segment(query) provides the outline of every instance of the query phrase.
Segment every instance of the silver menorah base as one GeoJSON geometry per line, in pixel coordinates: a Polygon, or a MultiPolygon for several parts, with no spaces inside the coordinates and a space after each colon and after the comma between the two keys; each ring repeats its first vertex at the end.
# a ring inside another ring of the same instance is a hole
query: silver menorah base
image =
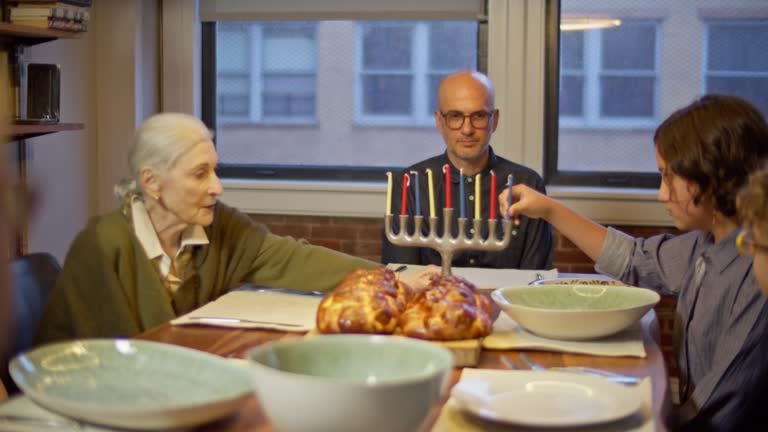
{"type": "Polygon", "coordinates": [[[483,219],[472,219],[472,227],[475,233],[469,238],[466,233],[467,218],[458,218],[458,234],[455,238],[451,234],[451,222],[454,208],[443,208],[443,214],[444,228],[442,236],[437,237],[437,217],[429,217],[429,234],[425,236],[422,232],[422,225],[424,221],[424,217],[420,215],[414,216],[414,234],[408,234],[406,224],[408,215],[399,215],[400,232],[395,235],[392,229],[392,214],[385,215],[385,232],[388,240],[395,245],[410,247],[428,247],[436,250],[441,255],[442,265],[442,276],[447,277],[452,275],[451,266],[453,256],[456,251],[464,250],[500,251],[507,247],[513,234],[512,221],[508,219],[502,220],[504,233],[503,239],[496,238],[496,226],[498,221],[494,219],[487,220],[489,236],[486,240],[480,237],[480,230],[483,219]]]}

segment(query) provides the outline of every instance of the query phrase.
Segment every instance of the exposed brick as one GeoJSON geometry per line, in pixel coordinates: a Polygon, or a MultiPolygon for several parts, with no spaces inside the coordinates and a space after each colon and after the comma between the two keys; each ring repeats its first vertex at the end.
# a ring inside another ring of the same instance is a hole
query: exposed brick
{"type": "Polygon", "coordinates": [[[270,226],[270,230],[275,234],[283,236],[291,236],[295,238],[301,238],[306,239],[311,242],[312,240],[310,237],[310,229],[308,225],[285,224],[286,225],[276,225],[270,226]]]}
{"type": "Polygon", "coordinates": [[[253,220],[266,225],[269,226],[273,224],[285,224],[287,220],[286,216],[268,215],[250,215],[253,220]]]}
{"type": "Polygon", "coordinates": [[[327,239],[350,240],[356,240],[358,237],[359,227],[348,227],[337,225],[310,225],[310,237],[313,239],[327,239]]]}
{"type": "Polygon", "coordinates": [[[341,251],[341,241],[337,240],[327,239],[313,239],[311,242],[312,244],[325,247],[334,250],[341,251]]]}

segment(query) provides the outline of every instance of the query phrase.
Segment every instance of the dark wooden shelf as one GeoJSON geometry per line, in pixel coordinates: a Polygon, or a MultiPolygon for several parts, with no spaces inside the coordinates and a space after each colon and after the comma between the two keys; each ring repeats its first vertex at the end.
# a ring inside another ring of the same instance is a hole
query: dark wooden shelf
{"type": "Polygon", "coordinates": [[[78,37],[80,33],[53,29],[48,29],[10,23],[4,22],[0,22],[0,40],[4,45],[29,46],[47,42],[58,39],[70,39],[78,37]]]}
{"type": "Polygon", "coordinates": [[[10,137],[10,141],[14,141],[31,138],[52,133],[64,131],[80,130],[84,128],[84,123],[57,123],[55,124],[15,124],[11,125],[9,133],[10,137]]]}

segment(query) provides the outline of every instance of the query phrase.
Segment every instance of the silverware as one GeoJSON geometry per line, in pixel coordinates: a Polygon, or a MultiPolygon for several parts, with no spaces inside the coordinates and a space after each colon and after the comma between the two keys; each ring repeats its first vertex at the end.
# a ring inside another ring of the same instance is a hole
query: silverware
{"type": "Polygon", "coordinates": [[[397,273],[401,272],[407,269],[407,265],[401,265],[399,266],[393,270],[396,274],[397,273]]]}
{"type": "Polygon", "coordinates": [[[500,358],[502,363],[506,366],[511,369],[516,370],[518,369],[517,365],[514,364],[510,358],[505,355],[501,355],[500,358]]]}
{"type": "Polygon", "coordinates": [[[542,371],[547,370],[567,372],[598,376],[613,382],[629,385],[637,385],[641,380],[641,378],[635,376],[622,374],[595,368],[577,366],[555,367],[546,367],[537,363],[524,353],[520,351],[519,356],[532,370],[537,370],[542,371]]]}
{"type": "Polygon", "coordinates": [[[528,285],[532,285],[539,281],[543,280],[545,279],[542,274],[537,272],[536,274],[535,272],[535,279],[532,281],[528,283],[528,285]]]}
{"type": "Polygon", "coordinates": [[[246,284],[238,288],[238,290],[261,292],[274,292],[290,294],[310,296],[323,297],[326,293],[319,291],[308,291],[297,289],[285,288],[281,288],[258,286],[250,285],[246,284]]]}
{"type": "Polygon", "coordinates": [[[266,321],[238,318],[216,317],[207,317],[191,316],[186,319],[206,324],[218,325],[229,324],[246,323],[250,324],[271,325],[276,325],[286,327],[305,327],[301,324],[266,321]]]}
{"type": "Polygon", "coordinates": [[[82,430],[81,424],[75,421],[63,419],[36,417],[24,415],[6,414],[0,414],[0,424],[5,423],[15,423],[38,427],[46,427],[58,429],[64,428],[77,431],[82,430]]]}

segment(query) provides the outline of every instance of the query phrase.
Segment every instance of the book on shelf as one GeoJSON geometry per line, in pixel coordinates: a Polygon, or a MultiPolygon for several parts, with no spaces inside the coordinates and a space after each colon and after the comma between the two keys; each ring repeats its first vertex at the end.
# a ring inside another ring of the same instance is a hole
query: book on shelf
{"type": "Polygon", "coordinates": [[[88,8],[46,7],[25,8],[13,7],[10,10],[10,19],[13,23],[16,19],[37,18],[50,17],[55,18],[66,19],[76,21],[90,21],[90,16],[88,8]]]}
{"type": "Polygon", "coordinates": [[[8,3],[14,4],[18,7],[41,7],[45,6],[50,7],[66,7],[70,6],[79,7],[90,7],[92,4],[92,0],[25,0],[21,1],[13,1],[8,3]]]}
{"type": "Polygon", "coordinates": [[[67,19],[47,17],[33,17],[29,18],[20,18],[12,19],[11,23],[41,28],[45,28],[63,30],[75,32],[82,32],[87,31],[87,21],[76,21],[67,19]]]}

